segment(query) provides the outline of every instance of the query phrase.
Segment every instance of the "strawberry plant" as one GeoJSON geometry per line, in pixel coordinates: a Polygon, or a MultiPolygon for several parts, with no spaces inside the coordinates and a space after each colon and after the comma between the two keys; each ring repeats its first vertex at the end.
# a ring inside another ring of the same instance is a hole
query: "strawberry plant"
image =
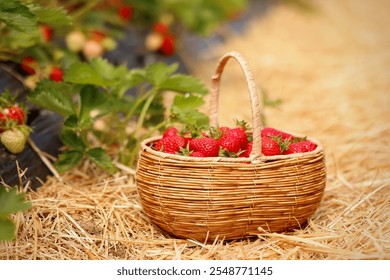
{"type": "Polygon", "coordinates": [[[15,227],[14,223],[11,218],[11,215],[16,213],[20,211],[24,211],[31,208],[31,203],[25,200],[25,197],[23,193],[18,193],[17,189],[16,187],[9,189],[4,185],[2,183],[0,186],[0,241],[11,241],[14,237],[15,227]]]}
{"type": "Polygon", "coordinates": [[[89,63],[76,61],[65,72],[62,83],[46,79],[38,83],[34,91],[29,93],[28,98],[32,103],[57,113],[64,117],[63,128],[60,137],[68,149],[60,155],[56,165],[58,171],[64,172],[76,166],[86,158],[111,174],[116,170],[112,160],[117,160],[130,166],[134,165],[140,141],[157,131],[175,123],[188,123],[201,126],[208,126],[208,117],[197,109],[204,103],[203,98],[207,91],[202,83],[193,76],[175,73],[178,64],[167,65],[163,63],[154,63],[142,69],[129,69],[124,66],[115,66],[101,58],[94,58],[89,63]],[[163,94],[166,90],[176,93],[169,115],[165,117],[166,109],[163,103],[163,94]]]}

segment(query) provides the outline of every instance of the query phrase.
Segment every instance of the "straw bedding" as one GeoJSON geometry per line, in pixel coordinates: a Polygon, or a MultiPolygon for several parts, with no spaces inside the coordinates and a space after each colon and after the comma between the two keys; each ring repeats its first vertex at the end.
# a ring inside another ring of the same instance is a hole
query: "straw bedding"
{"type": "MultiPolygon", "coordinates": [[[[108,176],[87,163],[77,170],[65,174],[59,179],[51,176],[38,191],[27,193],[33,204],[32,210],[13,216],[18,228],[16,241],[0,243],[0,259],[233,259],[390,259],[390,162],[389,72],[390,58],[388,53],[390,38],[381,27],[389,24],[384,1],[367,4],[363,1],[318,1],[320,13],[311,17],[284,7],[277,7],[263,19],[255,19],[242,36],[229,39],[226,45],[216,50],[216,60],[199,61],[193,72],[207,81],[220,54],[233,49],[245,54],[253,67],[256,76],[261,77],[261,83],[272,95],[283,99],[282,107],[266,110],[268,124],[279,128],[304,133],[321,140],[326,152],[327,174],[327,185],[320,205],[306,227],[289,233],[268,233],[259,231],[257,237],[227,242],[217,239],[211,244],[200,244],[194,241],[174,238],[162,232],[148,220],[142,209],[134,180],[134,170],[120,166],[120,172],[112,176],[108,176]],[[263,35],[260,44],[248,44],[248,40],[254,40],[260,31],[263,35]]],[[[231,78],[241,75],[232,69],[223,90],[231,93],[226,99],[234,100],[236,94],[245,88],[245,84],[231,78]]],[[[230,122],[233,117],[229,112],[235,112],[236,117],[248,117],[244,109],[241,113],[236,104],[229,106],[227,101],[222,118],[230,122]]]]}

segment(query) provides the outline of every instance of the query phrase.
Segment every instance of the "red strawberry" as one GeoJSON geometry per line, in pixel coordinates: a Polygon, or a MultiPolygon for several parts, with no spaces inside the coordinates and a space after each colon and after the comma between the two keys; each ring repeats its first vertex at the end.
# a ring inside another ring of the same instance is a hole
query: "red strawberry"
{"type": "Polygon", "coordinates": [[[231,135],[224,134],[219,140],[219,144],[222,148],[231,153],[238,153],[241,149],[241,144],[239,139],[234,137],[231,135]]]}
{"type": "Polygon", "coordinates": [[[302,153],[312,151],[316,149],[317,145],[314,143],[308,140],[306,140],[299,142],[290,144],[288,149],[282,153],[285,154],[302,153]]]}
{"type": "Polygon", "coordinates": [[[6,122],[6,118],[5,114],[1,111],[0,112],[0,133],[4,131],[4,129],[6,122]]]}
{"type": "Polygon", "coordinates": [[[174,154],[180,151],[180,148],[184,147],[186,143],[186,142],[183,137],[182,137],[178,135],[174,135],[176,136],[172,136],[160,139],[155,145],[154,148],[159,151],[161,151],[167,153],[174,154]]]}
{"type": "Polygon", "coordinates": [[[229,153],[232,153],[237,154],[240,150],[244,150],[246,147],[248,143],[248,138],[246,134],[244,129],[242,127],[230,128],[224,127],[222,127],[218,130],[223,133],[219,140],[220,146],[224,149],[229,153]]]}
{"type": "Polygon", "coordinates": [[[225,132],[231,129],[228,127],[220,127],[219,129],[222,134],[227,133],[225,132]]]}
{"type": "Polygon", "coordinates": [[[240,143],[241,149],[245,149],[248,143],[248,138],[246,134],[244,129],[240,127],[235,127],[237,128],[230,129],[224,134],[225,136],[225,134],[238,139],[240,143]]]}
{"type": "Polygon", "coordinates": [[[133,8],[130,6],[125,5],[125,6],[120,7],[118,10],[118,14],[120,18],[124,21],[128,21],[132,18],[133,12],[133,8]]]}
{"type": "Polygon", "coordinates": [[[291,142],[294,138],[291,134],[284,132],[281,131],[274,128],[268,127],[264,128],[263,128],[261,132],[261,136],[274,137],[281,137],[282,140],[291,140],[291,142]]]}
{"type": "Polygon", "coordinates": [[[154,31],[161,34],[166,34],[170,31],[169,30],[168,26],[163,23],[158,22],[153,25],[153,31],[154,31]]]}
{"type": "Polygon", "coordinates": [[[103,32],[95,30],[96,31],[92,31],[90,35],[90,39],[100,43],[106,38],[106,34],[103,32]]]}
{"type": "Polygon", "coordinates": [[[177,128],[173,127],[170,127],[166,129],[163,134],[163,138],[169,137],[172,136],[178,135],[178,131],[179,132],[177,128]]]}
{"type": "Polygon", "coordinates": [[[199,152],[203,153],[204,157],[213,157],[218,156],[219,152],[219,141],[215,139],[211,138],[207,138],[203,137],[205,138],[194,138],[189,141],[189,149],[195,152],[199,152]]]}
{"type": "Polygon", "coordinates": [[[53,29],[47,25],[42,25],[41,24],[40,29],[42,36],[44,42],[47,42],[51,41],[53,29]]]}
{"type": "MultiPolygon", "coordinates": [[[[3,110],[3,114],[5,114],[6,119],[10,120],[8,121],[13,121],[18,123],[20,125],[24,124],[26,120],[26,116],[25,112],[22,108],[17,105],[14,105],[10,107],[3,110]]],[[[3,117],[4,119],[4,116],[0,118],[0,121],[3,117]]]]}
{"type": "Polygon", "coordinates": [[[281,153],[281,149],[278,143],[278,142],[271,138],[264,136],[262,136],[262,153],[266,156],[280,155],[281,153]]]}
{"type": "Polygon", "coordinates": [[[24,72],[29,75],[34,75],[36,71],[35,70],[35,69],[38,65],[36,61],[33,57],[28,57],[30,56],[22,58],[21,67],[24,72]]]}
{"type": "Polygon", "coordinates": [[[203,153],[202,152],[194,151],[191,153],[190,152],[190,156],[193,157],[205,157],[203,153]]]}
{"type": "Polygon", "coordinates": [[[50,79],[56,82],[60,82],[63,81],[63,72],[61,68],[57,67],[53,67],[49,77],[50,79]]]}
{"type": "Polygon", "coordinates": [[[175,38],[173,35],[167,34],[163,37],[163,39],[162,44],[159,50],[159,52],[163,54],[168,56],[173,54],[175,51],[175,38]]]}
{"type": "Polygon", "coordinates": [[[240,154],[239,157],[249,157],[252,151],[253,143],[254,142],[249,142],[245,148],[243,153],[240,154]]]}

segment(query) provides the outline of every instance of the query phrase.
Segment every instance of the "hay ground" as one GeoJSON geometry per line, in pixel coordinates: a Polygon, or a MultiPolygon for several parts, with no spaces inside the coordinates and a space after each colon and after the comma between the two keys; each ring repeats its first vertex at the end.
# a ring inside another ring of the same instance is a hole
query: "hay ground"
{"type": "MultiPolygon", "coordinates": [[[[0,259],[239,259],[390,259],[390,221],[389,216],[390,184],[390,39],[388,10],[390,6],[386,0],[313,1],[317,12],[309,14],[282,5],[274,7],[263,17],[252,19],[243,34],[228,37],[225,44],[209,50],[208,54],[197,61],[188,60],[194,73],[208,84],[217,60],[223,54],[231,50],[240,51],[249,62],[259,86],[267,91],[271,98],[282,98],[283,104],[276,108],[265,108],[269,126],[310,135],[320,140],[325,147],[328,173],[327,185],[321,205],[306,228],[285,234],[259,234],[258,238],[225,243],[219,240],[207,245],[173,238],[165,235],[148,221],[142,210],[131,170],[125,169],[110,177],[88,165],[64,175],[61,183],[53,176],[37,191],[27,194],[33,203],[33,210],[15,215],[18,228],[16,241],[0,243],[0,259]]],[[[237,64],[229,63],[223,79],[220,119],[221,123],[231,124],[234,117],[250,120],[246,83],[237,64]]]]}

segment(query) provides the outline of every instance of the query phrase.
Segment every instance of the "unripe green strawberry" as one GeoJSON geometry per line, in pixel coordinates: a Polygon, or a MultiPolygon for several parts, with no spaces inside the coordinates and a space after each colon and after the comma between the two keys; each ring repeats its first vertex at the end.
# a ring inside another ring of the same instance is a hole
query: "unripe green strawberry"
{"type": "Polygon", "coordinates": [[[114,50],[117,46],[117,42],[112,38],[111,37],[107,37],[102,41],[102,45],[105,50],[110,51],[114,50]]]}
{"type": "Polygon", "coordinates": [[[2,133],[0,138],[1,142],[8,151],[14,154],[15,154],[19,153],[23,151],[27,140],[27,138],[22,131],[18,130],[20,129],[13,129],[7,130],[2,133]]]}
{"type": "Polygon", "coordinates": [[[86,40],[86,38],[84,34],[80,31],[73,31],[67,34],[65,39],[67,47],[70,51],[75,52],[81,51],[86,40]]]}

